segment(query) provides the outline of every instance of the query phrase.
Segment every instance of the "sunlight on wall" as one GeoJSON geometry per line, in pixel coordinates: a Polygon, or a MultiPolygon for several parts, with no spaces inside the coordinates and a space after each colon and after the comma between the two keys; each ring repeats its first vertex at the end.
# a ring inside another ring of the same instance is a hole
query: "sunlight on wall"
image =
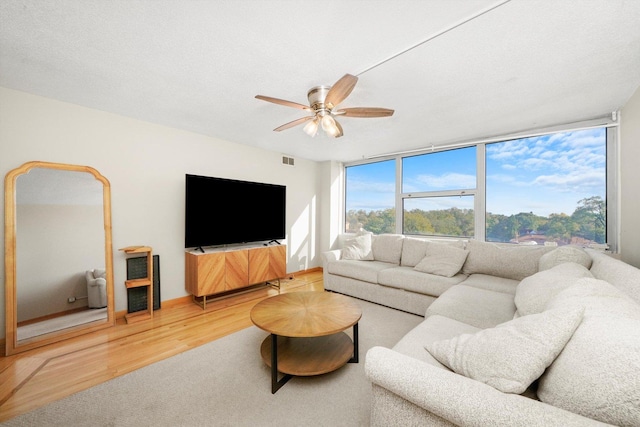
{"type": "Polygon", "coordinates": [[[315,258],[316,222],[316,196],[313,196],[310,202],[301,213],[292,226],[288,242],[291,256],[290,261],[290,271],[296,271],[305,270],[309,268],[309,262],[315,258]]]}

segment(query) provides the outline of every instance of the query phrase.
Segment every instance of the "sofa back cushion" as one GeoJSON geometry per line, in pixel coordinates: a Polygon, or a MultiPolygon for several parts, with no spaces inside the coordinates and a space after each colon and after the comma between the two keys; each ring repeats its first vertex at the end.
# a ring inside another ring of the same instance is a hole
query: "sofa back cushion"
{"type": "Polygon", "coordinates": [[[596,278],[604,280],[610,283],[614,286],[622,291],[629,296],[640,305],[640,269],[614,258],[607,254],[591,249],[585,249],[589,253],[593,260],[591,271],[596,278]]]}
{"type": "Polygon", "coordinates": [[[549,301],[562,291],[575,284],[582,278],[594,278],[589,270],[582,265],[572,262],[566,262],[547,270],[541,271],[523,279],[517,286],[515,296],[515,302],[518,314],[522,316],[539,313],[544,311],[549,301]]]}
{"type": "Polygon", "coordinates": [[[468,275],[477,273],[490,275],[517,280],[521,280],[538,272],[539,261],[542,255],[554,249],[553,247],[539,246],[499,246],[495,244],[470,239],[467,245],[469,253],[462,270],[463,273],[468,275]]]}
{"type": "Polygon", "coordinates": [[[558,247],[555,249],[542,255],[539,261],[539,271],[548,270],[562,263],[571,262],[581,265],[588,269],[592,266],[592,257],[583,249],[576,246],[567,245],[558,247]]]}
{"type": "Polygon", "coordinates": [[[606,282],[594,279],[581,279],[582,283],[564,290],[549,303],[548,309],[563,308],[568,311],[578,306],[584,306],[583,320],[561,353],[541,377],[538,389],[538,398],[542,401],[578,414],[604,422],[622,426],[640,426],[640,387],[638,381],[640,369],[640,306],[623,293],[606,282]]]}
{"type": "Polygon", "coordinates": [[[382,234],[380,235],[374,235],[372,241],[372,246],[373,256],[375,260],[389,263],[400,264],[400,260],[402,252],[403,242],[404,236],[397,234],[382,234]]]}

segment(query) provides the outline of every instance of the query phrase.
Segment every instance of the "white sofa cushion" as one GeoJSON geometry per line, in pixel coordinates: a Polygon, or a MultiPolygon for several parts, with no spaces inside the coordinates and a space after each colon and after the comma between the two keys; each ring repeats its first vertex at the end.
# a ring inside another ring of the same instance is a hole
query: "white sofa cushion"
{"type": "Polygon", "coordinates": [[[589,270],[582,265],[572,262],[566,262],[555,266],[550,269],[539,272],[522,280],[517,286],[515,296],[515,302],[519,315],[526,315],[539,313],[544,311],[550,300],[563,290],[574,285],[582,278],[594,278],[589,270]]]}
{"type": "Polygon", "coordinates": [[[377,261],[369,261],[365,262],[357,260],[340,260],[336,261],[331,261],[327,263],[327,269],[330,274],[347,277],[375,284],[377,281],[378,273],[382,270],[394,267],[394,264],[385,263],[377,261]]]}
{"type": "Polygon", "coordinates": [[[516,310],[512,295],[505,293],[491,291],[459,284],[446,291],[427,308],[426,315],[442,315],[468,324],[480,328],[488,328],[513,319],[516,310]]]}
{"type": "Polygon", "coordinates": [[[368,234],[362,234],[345,240],[341,255],[341,259],[350,260],[374,260],[372,249],[372,235],[367,233],[368,234]]]}
{"type": "Polygon", "coordinates": [[[515,295],[517,286],[520,282],[516,280],[481,274],[473,274],[464,281],[464,285],[492,291],[506,293],[511,295],[515,295]]]}
{"type": "Polygon", "coordinates": [[[382,234],[373,236],[372,245],[373,255],[375,260],[384,262],[393,263],[399,265],[401,256],[404,236],[397,234],[382,234]]]}
{"type": "Polygon", "coordinates": [[[634,301],[626,294],[609,283],[603,280],[592,278],[581,278],[574,285],[562,291],[555,297],[550,300],[546,307],[547,310],[562,307],[569,309],[576,307],[585,307],[589,309],[586,314],[593,316],[599,316],[608,315],[630,317],[640,317],[640,305],[634,301]]]}
{"type": "Polygon", "coordinates": [[[492,243],[482,242],[472,239],[467,244],[467,248],[469,252],[467,259],[463,267],[463,273],[469,275],[478,273],[519,280],[523,279],[538,272],[538,266],[540,257],[545,253],[553,250],[553,247],[519,246],[498,246],[492,243]]]}
{"type": "Polygon", "coordinates": [[[419,271],[446,277],[452,277],[459,273],[468,255],[469,251],[464,249],[458,248],[454,246],[442,243],[431,242],[427,245],[425,257],[413,268],[419,271]]]}
{"type": "Polygon", "coordinates": [[[608,283],[593,279],[580,279],[585,282],[567,289],[556,296],[549,304],[549,308],[570,310],[577,306],[584,306],[583,320],[562,352],[541,377],[538,389],[538,397],[544,402],[603,422],[624,426],[640,426],[640,306],[624,294],[608,283]]]}
{"type": "Polygon", "coordinates": [[[413,329],[403,336],[397,344],[392,348],[393,350],[439,367],[445,369],[449,369],[437,360],[424,348],[425,344],[448,339],[464,334],[472,334],[482,330],[480,329],[459,321],[442,316],[435,315],[429,317],[419,324],[413,329]]]}
{"type": "Polygon", "coordinates": [[[561,246],[541,256],[539,262],[539,271],[542,271],[550,269],[562,263],[571,262],[579,264],[588,269],[591,267],[592,259],[587,252],[586,252],[581,248],[574,246],[566,245],[568,246],[561,246]]]}
{"type": "Polygon", "coordinates": [[[640,298],[640,269],[612,257],[608,254],[591,249],[586,249],[592,258],[593,262],[590,270],[596,278],[605,280],[628,295],[640,305],[640,298]]]}
{"type": "Polygon", "coordinates": [[[562,308],[520,318],[503,323],[493,328],[482,330],[474,334],[463,334],[448,340],[427,343],[425,347],[436,359],[455,372],[487,384],[503,392],[520,394],[524,392],[544,371],[560,353],[582,319],[583,309],[566,310],[562,308]]]}
{"type": "Polygon", "coordinates": [[[406,290],[416,293],[434,296],[439,296],[453,286],[465,280],[466,276],[461,274],[451,277],[446,277],[424,273],[415,270],[411,267],[395,267],[379,271],[377,278],[377,282],[381,285],[406,290]]]}

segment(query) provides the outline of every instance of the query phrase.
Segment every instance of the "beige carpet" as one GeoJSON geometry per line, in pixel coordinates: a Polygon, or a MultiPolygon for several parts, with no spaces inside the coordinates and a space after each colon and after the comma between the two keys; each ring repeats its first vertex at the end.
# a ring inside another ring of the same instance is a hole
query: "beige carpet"
{"type": "Polygon", "coordinates": [[[289,426],[365,426],[369,424],[371,389],[364,373],[364,363],[367,350],[376,345],[391,347],[407,332],[424,319],[420,317],[358,300],[364,313],[359,324],[360,352],[360,363],[347,365],[333,373],[314,377],[294,377],[275,394],[271,394],[270,371],[259,356],[259,345],[268,334],[254,326],[68,397],[8,421],[2,425],[13,426],[289,426]]]}

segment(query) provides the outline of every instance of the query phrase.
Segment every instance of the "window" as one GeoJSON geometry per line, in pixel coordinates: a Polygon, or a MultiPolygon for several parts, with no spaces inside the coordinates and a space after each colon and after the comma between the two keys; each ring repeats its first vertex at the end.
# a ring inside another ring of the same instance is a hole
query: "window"
{"type": "Polygon", "coordinates": [[[402,158],[402,196],[403,211],[402,234],[468,237],[474,236],[474,203],[477,177],[476,166],[476,146],[402,158]]]}
{"type": "Polygon", "coordinates": [[[574,244],[583,246],[606,244],[615,252],[615,208],[617,195],[615,162],[617,145],[613,128],[599,127],[496,142],[479,143],[455,149],[402,156],[390,160],[346,166],[346,231],[356,231],[361,228],[376,233],[400,233],[410,235],[468,237],[497,242],[556,245],[574,244]]]}
{"type": "Polygon", "coordinates": [[[395,207],[395,182],[396,178],[395,165],[395,160],[377,162],[345,167],[345,200],[346,214],[345,227],[347,232],[356,232],[362,229],[378,234],[396,232],[395,207]]]}
{"type": "Polygon", "coordinates": [[[606,128],[553,134],[489,144],[486,148],[486,240],[501,242],[549,244],[563,245],[568,244],[587,245],[606,242],[606,128]]]}

